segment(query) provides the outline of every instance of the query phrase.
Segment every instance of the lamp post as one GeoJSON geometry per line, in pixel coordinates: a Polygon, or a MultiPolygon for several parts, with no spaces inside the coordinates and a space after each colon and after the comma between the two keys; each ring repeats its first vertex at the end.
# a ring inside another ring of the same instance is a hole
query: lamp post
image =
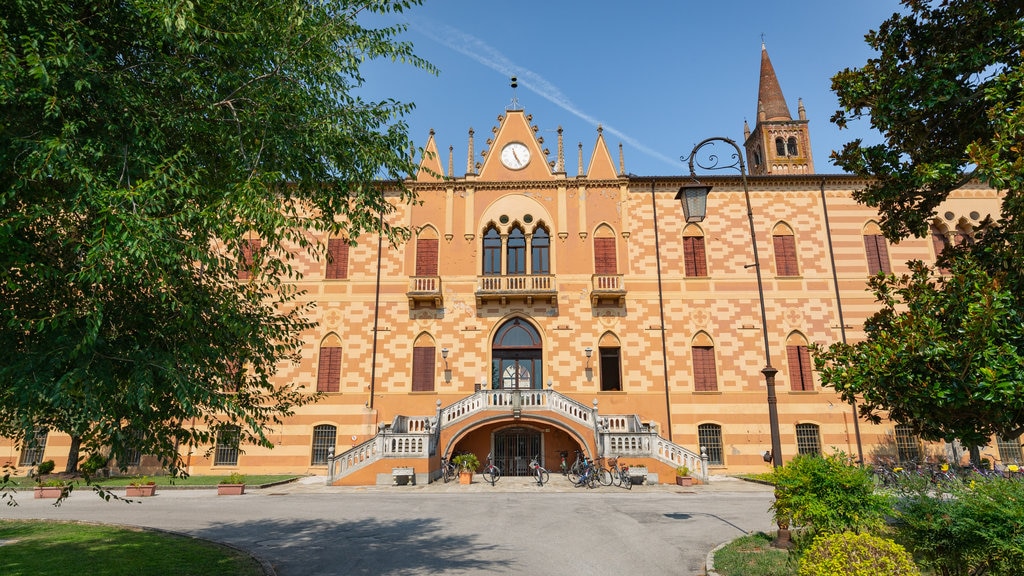
{"type": "Polygon", "coordinates": [[[682,186],[675,197],[682,202],[687,222],[702,222],[706,214],[706,198],[712,187],[701,183],[697,180],[694,168],[698,152],[706,146],[713,146],[715,142],[722,142],[733,147],[735,151],[729,164],[721,163],[718,155],[710,152],[705,164],[697,160],[696,165],[705,170],[715,170],[737,168],[740,173],[745,200],[756,275],[764,340],[765,366],[761,371],[765,378],[772,448],[770,458],[775,468],[782,466],[781,446],[775,386],[775,377],[778,370],[772,366],[762,277],[758,253],[755,228],[742,151],[733,139],[722,137],[710,137],[695,145],[689,156],[680,159],[687,161],[693,183],[682,186]]]}

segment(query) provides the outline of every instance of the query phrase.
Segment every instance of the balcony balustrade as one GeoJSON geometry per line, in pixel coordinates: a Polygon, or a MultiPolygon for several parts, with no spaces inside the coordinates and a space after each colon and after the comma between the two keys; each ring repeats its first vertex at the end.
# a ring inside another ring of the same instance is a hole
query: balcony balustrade
{"type": "Polygon", "coordinates": [[[478,277],[478,288],[476,292],[477,305],[480,306],[491,301],[497,301],[504,305],[511,301],[524,301],[529,305],[537,299],[549,300],[552,306],[557,305],[557,289],[554,275],[488,275],[478,277]]]}

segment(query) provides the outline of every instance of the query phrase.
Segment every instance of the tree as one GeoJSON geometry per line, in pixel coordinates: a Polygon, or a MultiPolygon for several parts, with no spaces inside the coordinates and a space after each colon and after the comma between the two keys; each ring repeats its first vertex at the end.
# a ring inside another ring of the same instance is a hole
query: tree
{"type": "Polygon", "coordinates": [[[865,39],[879,54],[860,68],[843,70],[832,79],[841,107],[831,120],[841,127],[866,116],[883,137],[883,143],[866,147],[857,139],[832,156],[837,166],[873,180],[855,199],[880,211],[884,235],[893,242],[912,236],[924,236],[937,209],[951,191],[974,178],[1002,192],[1000,216],[983,223],[973,239],[943,252],[935,268],[912,262],[910,275],[875,278],[870,286],[883,308],[866,323],[867,340],[852,345],[840,344],[816,350],[815,361],[824,385],[834,387],[847,401],[859,399],[861,414],[877,422],[884,415],[911,426],[926,439],[959,439],[970,445],[986,445],[992,434],[1014,437],[1024,430],[1024,224],[1024,159],[1021,146],[1024,136],[1024,6],[1019,1],[903,0],[905,12],[894,14],[865,39]]]}
{"type": "Polygon", "coordinates": [[[0,370],[0,434],[23,440],[40,427],[67,432],[85,451],[109,453],[123,463],[132,450],[155,455],[173,471],[179,471],[178,445],[211,443],[219,430],[237,426],[244,442],[271,446],[265,430],[317,395],[273,378],[280,365],[298,358],[302,331],[314,326],[294,283],[302,277],[291,265],[300,252],[322,259],[331,234],[351,239],[378,231],[394,243],[407,237],[407,230],[386,224],[394,201],[413,201],[400,179],[414,171],[404,116],[412,104],[364,101],[356,93],[363,80],[358,68],[367,59],[390,58],[436,74],[434,67],[413,54],[411,44],[395,40],[404,27],[364,28],[360,14],[406,11],[420,0],[291,0],[267,2],[124,0],[97,4],[72,0],[9,0],[0,11],[0,344],[6,355],[0,370]],[[393,181],[393,199],[386,197],[381,181],[393,181]]]}

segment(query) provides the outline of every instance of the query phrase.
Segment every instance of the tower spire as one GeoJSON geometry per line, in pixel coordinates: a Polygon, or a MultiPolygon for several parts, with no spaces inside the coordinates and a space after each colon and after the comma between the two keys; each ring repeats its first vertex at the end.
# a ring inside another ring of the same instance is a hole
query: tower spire
{"type": "Polygon", "coordinates": [[[789,110],[763,40],[762,39],[759,89],[758,96],[758,109],[764,111],[764,119],[768,121],[783,121],[792,120],[789,110]]]}

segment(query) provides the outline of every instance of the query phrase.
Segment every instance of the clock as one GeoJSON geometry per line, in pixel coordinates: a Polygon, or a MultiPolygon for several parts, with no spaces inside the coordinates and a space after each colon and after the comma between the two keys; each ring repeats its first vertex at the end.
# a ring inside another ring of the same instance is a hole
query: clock
{"type": "Polygon", "coordinates": [[[531,156],[529,149],[523,144],[518,142],[514,142],[506,145],[501,152],[501,162],[508,168],[514,170],[522,169],[529,163],[531,156]]]}

